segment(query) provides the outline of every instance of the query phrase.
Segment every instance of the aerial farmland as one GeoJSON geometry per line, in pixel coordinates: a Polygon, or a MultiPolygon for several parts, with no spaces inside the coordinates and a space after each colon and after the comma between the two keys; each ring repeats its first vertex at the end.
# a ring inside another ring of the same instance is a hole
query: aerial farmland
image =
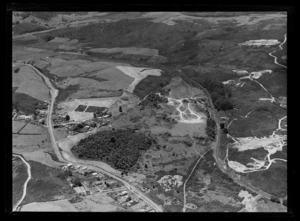
{"type": "Polygon", "coordinates": [[[287,116],[286,45],[286,12],[58,12],[24,12],[14,11],[13,15],[12,88],[13,212],[143,212],[287,212],[287,116]]]}

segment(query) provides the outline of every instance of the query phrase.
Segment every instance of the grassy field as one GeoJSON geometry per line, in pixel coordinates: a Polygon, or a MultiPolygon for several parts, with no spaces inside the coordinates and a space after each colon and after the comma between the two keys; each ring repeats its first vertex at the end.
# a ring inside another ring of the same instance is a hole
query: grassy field
{"type": "Polygon", "coordinates": [[[52,147],[50,138],[47,129],[43,127],[35,126],[37,125],[28,124],[20,133],[24,133],[23,130],[24,130],[26,135],[18,134],[13,134],[12,139],[12,146],[14,153],[23,155],[26,160],[30,160],[38,162],[53,167],[60,165],[52,147]]]}
{"type": "Polygon", "coordinates": [[[30,124],[25,125],[27,126],[22,129],[22,133],[31,134],[29,133],[36,134],[40,134],[44,133],[44,129],[39,126],[34,125],[29,123],[30,124]]]}
{"type": "Polygon", "coordinates": [[[21,66],[18,71],[13,73],[13,78],[12,76],[13,82],[13,87],[18,87],[17,91],[15,92],[26,94],[32,97],[42,101],[49,99],[49,90],[47,86],[44,83],[41,77],[34,72],[30,67],[25,66],[21,66]]]}
{"type": "Polygon", "coordinates": [[[30,80],[32,81],[26,81],[20,84],[18,90],[15,92],[26,94],[39,100],[42,101],[48,100],[50,98],[49,91],[48,87],[45,84],[38,81],[30,80]]]}
{"type": "Polygon", "coordinates": [[[31,32],[46,30],[47,28],[43,26],[37,24],[26,22],[22,22],[24,23],[17,24],[13,29],[13,33],[17,35],[31,32]]]}
{"type": "Polygon", "coordinates": [[[27,189],[27,194],[22,203],[22,205],[27,204],[33,202],[45,202],[53,200],[63,199],[71,197],[75,192],[69,185],[65,179],[60,178],[60,174],[63,172],[59,169],[55,169],[34,161],[29,161],[31,167],[32,179],[29,181],[27,189]]]}
{"type": "Polygon", "coordinates": [[[15,92],[14,94],[13,92],[12,103],[13,101],[13,106],[17,108],[21,111],[25,113],[26,114],[32,114],[35,112],[35,108],[36,108],[38,103],[44,103],[39,100],[26,94],[15,92]]]}
{"type": "Polygon", "coordinates": [[[258,160],[262,160],[262,162],[267,155],[269,153],[263,148],[253,149],[255,150],[238,151],[237,149],[233,148],[229,148],[228,150],[228,154],[231,161],[235,161],[245,165],[247,165],[247,163],[253,162],[252,157],[258,160]]]}
{"type": "Polygon", "coordinates": [[[26,81],[38,81],[42,83],[43,83],[43,81],[41,77],[35,73],[35,71],[31,68],[27,66],[21,66],[17,68],[20,69],[16,72],[15,70],[13,73],[13,78],[12,76],[13,83],[13,87],[19,87],[20,85],[21,84],[26,81]]]}
{"type": "Polygon", "coordinates": [[[206,211],[213,211],[218,212],[231,211],[233,212],[243,208],[237,203],[241,200],[238,196],[239,192],[243,188],[236,184],[214,164],[215,162],[211,152],[207,153],[197,166],[193,174],[187,183],[186,188],[189,193],[187,197],[187,203],[192,203],[196,205],[199,209],[203,208],[205,212],[206,211]]]}
{"type": "Polygon", "coordinates": [[[285,162],[278,161],[278,162],[272,164],[270,168],[267,170],[244,174],[243,177],[250,181],[253,185],[261,189],[266,192],[276,196],[279,197],[285,197],[287,194],[287,167],[285,162]]]}
{"type": "Polygon", "coordinates": [[[278,98],[280,96],[286,96],[287,94],[287,75],[286,70],[282,69],[284,70],[277,70],[273,72],[275,73],[267,74],[264,75],[256,81],[260,82],[274,97],[278,98]]]}
{"type": "Polygon", "coordinates": [[[236,137],[245,137],[254,136],[259,137],[271,135],[274,130],[277,129],[277,120],[276,118],[271,112],[267,111],[256,111],[251,113],[248,117],[249,118],[241,118],[237,120],[233,121],[228,130],[230,134],[236,137]]]}
{"type": "Polygon", "coordinates": [[[17,157],[13,157],[13,164],[12,162],[13,168],[12,167],[13,172],[12,177],[13,177],[12,184],[12,197],[13,207],[20,199],[23,193],[23,186],[27,178],[27,168],[26,166],[21,159],[17,157]]]}
{"type": "Polygon", "coordinates": [[[12,124],[12,132],[14,133],[16,133],[27,123],[18,121],[13,121],[12,124]]]}
{"type": "Polygon", "coordinates": [[[76,92],[80,89],[80,86],[78,85],[72,85],[68,86],[68,87],[64,89],[60,89],[57,97],[56,98],[56,102],[58,103],[66,100],[69,96],[70,95],[76,92]]]}

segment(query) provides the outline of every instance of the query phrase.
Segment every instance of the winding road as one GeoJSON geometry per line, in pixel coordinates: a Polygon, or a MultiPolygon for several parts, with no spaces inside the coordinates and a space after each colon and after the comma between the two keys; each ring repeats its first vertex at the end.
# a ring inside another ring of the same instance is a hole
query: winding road
{"type": "Polygon", "coordinates": [[[58,157],[59,161],[67,163],[75,163],[82,166],[87,166],[90,168],[103,173],[121,182],[133,193],[149,205],[155,210],[158,212],[163,212],[163,208],[155,203],[139,190],[138,189],[119,177],[97,166],[92,165],[88,163],[81,163],[69,161],[63,158],[56,141],[54,135],[51,117],[52,117],[53,107],[54,107],[55,99],[58,94],[58,90],[54,88],[52,84],[49,79],[33,66],[29,64],[25,64],[30,67],[38,73],[45,81],[45,82],[50,89],[51,101],[49,106],[48,107],[47,123],[48,129],[50,136],[52,145],[56,155],[58,157]]]}
{"type": "MultiPolygon", "coordinates": [[[[272,54],[278,51],[276,50],[268,54],[270,55],[270,56],[274,58],[274,63],[285,68],[287,68],[287,66],[283,65],[279,63],[278,62],[277,60],[278,58],[272,54]]],[[[287,34],[284,35],[284,40],[279,46],[280,50],[284,49],[282,47],[282,45],[286,42],[287,38],[287,34]]]]}
{"type": "Polygon", "coordinates": [[[13,156],[19,157],[27,167],[27,171],[28,177],[25,182],[23,186],[23,193],[21,198],[13,208],[13,211],[17,211],[18,208],[20,204],[24,199],[26,195],[27,191],[27,185],[29,181],[31,178],[31,169],[30,164],[27,163],[25,159],[21,156],[16,154],[13,154],[13,156]]]}

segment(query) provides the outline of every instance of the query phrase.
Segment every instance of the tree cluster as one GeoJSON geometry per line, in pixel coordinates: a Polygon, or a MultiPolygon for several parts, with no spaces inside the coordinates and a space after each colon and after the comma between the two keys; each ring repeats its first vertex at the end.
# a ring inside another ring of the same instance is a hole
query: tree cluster
{"type": "Polygon", "coordinates": [[[168,101],[168,99],[155,93],[150,93],[147,97],[141,104],[145,106],[152,106],[158,108],[159,108],[159,104],[162,103],[167,103],[168,101]]]}
{"type": "Polygon", "coordinates": [[[201,82],[201,85],[207,89],[210,93],[211,94],[212,100],[217,110],[229,110],[233,108],[233,105],[229,98],[231,97],[231,91],[222,84],[222,82],[210,79],[206,79],[201,82]]]}
{"type": "Polygon", "coordinates": [[[136,133],[132,130],[129,129],[127,130],[101,131],[84,139],[79,142],[77,146],[72,147],[71,151],[75,153],[79,158],[93,160],[99,160],[104,161],[110,164],[116,168],[126,171],[135,165],[139,158],[141,154],[140,152],[149,149],[152,144],[152,140],[143,134],[139,133],[136,133]]]}
{"type": "Polygon", "coordinates": [[[230,99],[231,95],[231,90],[227,87],[220,81],[216,79],[212,76],[207,76],[203,74],[199,73],[196,72],[190,69],[186,68],[185,70],[184,68],[184,75],[183,73],[179,76],[188,83],[193,86],[198,87],[198,84],[202,85],[210,94],[212,98],[213,103],[217,110],[228,110],[233,108],[233,105],[230,99]]]}
{"type": "Polygon", "coordinates": [[[216,133],[216,125],[215,121],[211,118],[208,118],[207,121],[206,132],[208,136],[209,137],[215,139],[216,133]]]}

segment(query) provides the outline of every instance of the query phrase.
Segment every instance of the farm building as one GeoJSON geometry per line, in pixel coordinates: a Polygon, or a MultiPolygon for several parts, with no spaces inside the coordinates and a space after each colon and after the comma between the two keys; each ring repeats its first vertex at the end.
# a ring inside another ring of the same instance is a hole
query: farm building
{"type": "Polygon", "coordinates": [[[73,189],[77,192],[76,193],[80,194],[84,194],[86,192],[84,188],[85,187],[76,187],[73,189]]]}
{"type": "Polygon", "coordinates": [[[33,119],[33,116],[31,115],[20,115],[19,114],[18,119],[23,119],[27,120],[30,119],[28,120],[33,119]]]}

